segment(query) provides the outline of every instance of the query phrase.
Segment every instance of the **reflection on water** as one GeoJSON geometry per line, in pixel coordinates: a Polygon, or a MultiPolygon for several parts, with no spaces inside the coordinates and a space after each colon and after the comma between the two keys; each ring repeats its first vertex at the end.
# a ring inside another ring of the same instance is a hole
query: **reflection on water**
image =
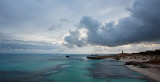
{"type": "Polygon", "coordinates": [[[113,60],[90,60],[86,59],[86,55],[70,55],[69,59],[64,56],[66,55],[62,55],[40,54],[21,55],[13,54],[11,55],[7,54],[3,55],[3,53],[0,57],[0,82],[25,82],[23,81],[32,82],[41,82],[39,81],[48,82],[96,82],[110,82],[108,81],[115,82],[121,82],[119,81],[125,82],[129,82],[127,81],[134,82],[147,82],[151,80],[149,79],[148,79],[143,75],[139,73],[133,71],[129,69],[122,65],[124,63],[122,62],[121,62],[113,60]]]}

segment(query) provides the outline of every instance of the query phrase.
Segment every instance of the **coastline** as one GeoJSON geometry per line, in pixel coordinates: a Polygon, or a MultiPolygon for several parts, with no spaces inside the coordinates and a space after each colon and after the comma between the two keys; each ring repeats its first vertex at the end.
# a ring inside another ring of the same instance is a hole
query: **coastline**
{"type": "Polygon", "coordinates": [[[158,82],[160,82],[160,50],[156,50],[154,51],[150,51],[135,53],[122,53],[117,55],[105,56],[95,56],[87,57],[88,59],[92,59],[96,60],[110,58],[114,59],[118,61],[121,61],[125,63],[124,65],[130,69],[143,74],[149,78],[153,79],[158,82]]]}
{"type": "MultiPolygon", "coordinates": [[[[151,68],[142,68],[132,65],[124,65],[130,69],[143,74],[149,78],[156,80],[156,81],[160,82],[160,70],[159,70],[154,67],[153,68],[153,64],[151,68]]],[[[131,60],[126,60],[120,59],[119,61],[125,62],[129,62],[131,60]]],[[[155,65],[158,66],[159,68],[159,65],[155,65]]]]}
{"type": "Polygon", "coordinates": [[[153,79],[159,82],[160,82],[160,75],[159,77],[160,72],[159,74],[158,71],[151,68],[145,68],[147,69],[140,68],[133,66],[129,65],[125,65],[130,69],[131,69],[135,71],[143,74],[149,78],[153,79]]]}

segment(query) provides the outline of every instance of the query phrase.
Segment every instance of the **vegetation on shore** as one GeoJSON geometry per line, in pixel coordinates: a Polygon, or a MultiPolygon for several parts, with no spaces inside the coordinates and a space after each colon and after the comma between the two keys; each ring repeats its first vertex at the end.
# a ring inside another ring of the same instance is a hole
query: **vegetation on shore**
{"type": "Polygon", "coordinates": [[[88,59],[93,59],[98,60],[103,59],[110,58],[118,60],[123,59],[128,59],[126,58],[131,59],[139,60],[137,59],[139,59],[143,61],[143,63],[149,64],[160,65],[160,50],[155,50],[153,51],[148,51],[136,53],[121,53],[117,55],[103,56],[87,56],[88,59]]]}

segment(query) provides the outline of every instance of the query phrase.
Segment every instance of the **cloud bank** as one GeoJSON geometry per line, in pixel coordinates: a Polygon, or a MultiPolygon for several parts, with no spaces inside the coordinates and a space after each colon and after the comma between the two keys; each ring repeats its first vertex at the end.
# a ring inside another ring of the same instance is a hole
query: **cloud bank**
{"type": "Polygon", "coordinates": [[[7,50],[24,49],[23,50],[31,49],[31,50],[35,49],[40,50],[51,50],[55,49],[56,45],[51,44],[51,43],[40,41],[29,41],[15,40],[0,40],[0,51],[7,50]]]}
{"type": "Polygon", "coordinates": [[[99,45],[112,47],[113,46],[118,46],[123,45],[136,43],[145,42],[159,41],[160,39],[160,14],[159,16],[160,10],[160,0],[135,0],[131,8],[128,8],[127,10],[130,14],[130,16],[128,17],[123,18],[119,20],[118,24],[115,24],[114,20],[104,25],[100,22],[91,17],[86,16],[82,17],[75,31],[69,31],[70,35],[65,37],[66,45],[69,47],[77,46],[80,47],[88,45],[99,45]],[[82,34],[79,32],[83,29],[87,29],[86,34],[87,37],[81,37],[82,34]]]}

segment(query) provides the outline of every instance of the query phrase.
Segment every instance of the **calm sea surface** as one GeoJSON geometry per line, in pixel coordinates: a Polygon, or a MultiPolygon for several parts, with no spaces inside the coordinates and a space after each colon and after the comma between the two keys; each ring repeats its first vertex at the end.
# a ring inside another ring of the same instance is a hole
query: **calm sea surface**
{"type": "Polygon", "coordinates": [[[122,65],[125,63],[118,61],[109,59],[101,60],[90,60],[85,57],[88,55],[82,54],[70,54],[70,58],[66,58],[66,55],[56,54],[1,54],[0,57],[0,82],[148,82],[152,81],[152,80],[139,73],[133,71],[122,65]]]}

